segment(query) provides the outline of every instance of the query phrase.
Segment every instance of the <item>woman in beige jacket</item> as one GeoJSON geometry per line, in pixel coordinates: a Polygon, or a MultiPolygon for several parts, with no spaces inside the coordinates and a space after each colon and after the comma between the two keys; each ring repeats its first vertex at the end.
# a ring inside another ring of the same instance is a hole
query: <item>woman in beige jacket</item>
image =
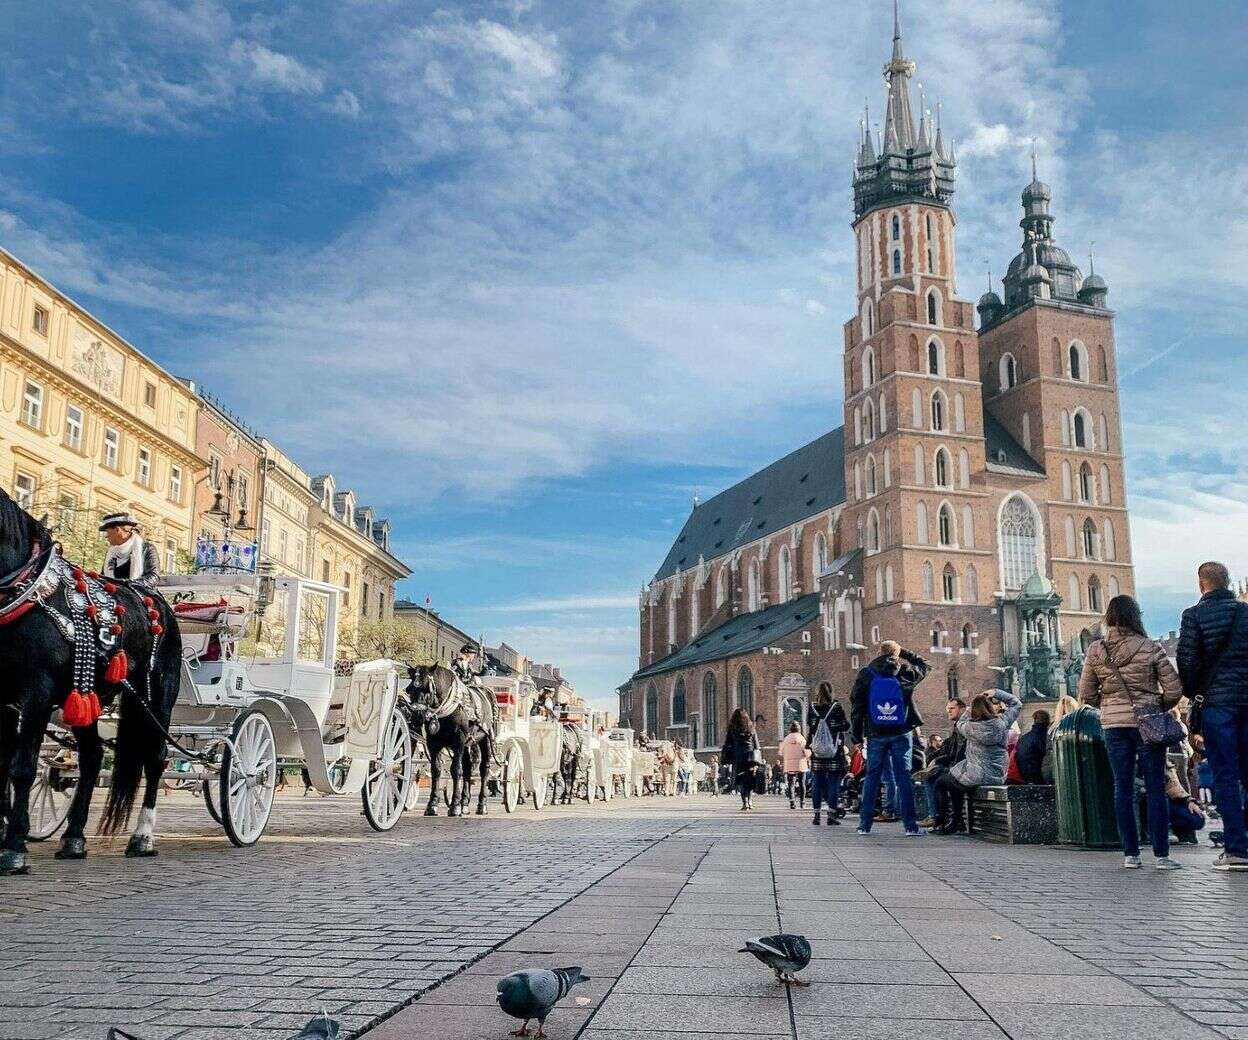
{"type": "Polygon", "coordinates": [[[1127,868],[1140,868],[1139,838],[1135,806],[1135,781],[1138,761],[1144,780],[1148,806],[1150,836],[1157,869],[1176,869],[1180,865],[1169,859],[1169,832],[1165,777],[1166,749],[1145,744],[1139,734],[1133,705],[1170,710],[1184,695],[1179,678],[1161,646],[1146,636],[1138,603],[1130,596],[1113,597],[1104,616],[1106,635],[1088,648],[1079,683],[1079,701],[1099,708],[1114,784],[1115,812],[1127,868]]]}

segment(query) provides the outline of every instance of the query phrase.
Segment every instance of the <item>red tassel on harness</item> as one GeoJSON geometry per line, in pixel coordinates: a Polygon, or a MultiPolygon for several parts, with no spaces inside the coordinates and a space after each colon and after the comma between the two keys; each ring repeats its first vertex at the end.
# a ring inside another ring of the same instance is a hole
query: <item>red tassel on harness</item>
{"type": "Polygon", "coordinates": [[[101,705],[96,691],[91,690],[85,698],[90,721],[86,724],[90,725],[100,718],[103,713],[101,705]]]}
{"type": "MultiPolygon", "coordinates": [[[[62,708],[64,722],[71,727],[81,727],[90,725],[98,716],[92,717],[88,698],[84,697],[77,688],[71,690],[62,708]]],[[[98,699],[96,706],[98,711],[98,699]]]]}
{"type": "Polygon", "coordinates": [[[110,660],[103,677],[105,682],[111,684],[119,684],[127,677],[129,665],[126,651],[122,650],[114,654],[110,660]]]}

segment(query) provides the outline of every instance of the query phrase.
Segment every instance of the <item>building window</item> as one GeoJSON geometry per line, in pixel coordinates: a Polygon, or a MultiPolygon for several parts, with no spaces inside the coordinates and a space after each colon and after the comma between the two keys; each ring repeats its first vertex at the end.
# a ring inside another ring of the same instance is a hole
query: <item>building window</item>
{"type": "Polygon", "coordinates": [[[330,582],[331,566],[329,560],[322,560],[322,581],[327,584],[330,582]]]}
{"type": "Polygon", "coordinates": [[[210,452],[208,473],[209,485],[212,491],[216,492],[221,489],[221,478],[222,462],[219,456],[214,452],[210,452]]]}
{"type": "Polygon", "coordinates": [[[916,523],[916,541],[920,544],[928,544],[928,512],[926,504],[920,500],[916,505],[915,509],[916,523]]]}
{"type": "Polygon", "coordinates": [[[288,549],[288,531],[284,528],[279,531],[279,559],[283,564],[287,563],[288,549]]]}
{"type": "Polygon", "coordinates": [[[1092,470],[1089,463],[1085,462],[1080,465],[1079,476],[1079,486],[1081,502],[1090,503],[1095,503],[1095,485],[1092,470]]]}
{"type": "Polygon", "coordinates": [[[922,567],[922,583],[923,599],[929,601],[934,600],[934,570],[931,562],[925,561],[922,567]]]}
{"type": "Polygon", "coordinates": [[[955,541],[955,526],[952,507],[947,502],[939,508],[938,520],[940,544],[944,546],[953,546],[955,541]]]}
{"type": "Polygon", "coordinates": [[[32,323],[32,328],[35,333],[41,337],[47,338],[49,329],[49,312],[47,308],[37,303],[34,308],[32,323]]]}
{"type": "Polygon", "coordinates": [[[1087,366],[1084,360],[1084,351],[1082,345],[1077,340],[1070,344],[1069,350],[1070,376],[1073,380],[1086,381],[1088,377],[1087,372],[1087,366]]]}
{"type": "Polygon", "coordinates": [[[1081,448],[1088,448],[1088,434],[1086,417],[1082,411],[1075,411],[1073,418],[1073,436],[1074,446],[1081,448]]]}
{"type": "Polygon", "coordinates": [[[949,454],[944,448],[939,448],[936,454],[935,461],[935,482],[937,487],[952,487],[949,454]]]}
{"type": "Polygon", "coordinates": [[[1097,531],[1094,522],[1089,518],[1083,523],[1082,534],[1083,552],[1086,559],[1096,559],[1098,556],[1097,531]]]}
{"type": "Polygon", "coordinates": [[[892,273],[896,275],[901,273],[901,253],[899,249],[895,249],[892,253],[892,273]]]}
{"type": "Polygon", "coordinates": [[[344,610],[350,610],[350,600],[352,581],[352,577],[349,571],[343,571],[343,589],[342,600],[344,610]]]}
{"type": "Polygon", "coordinates": [[[301,574],[306,572],[308,565],[305,552],[305,546],[302,539],[296,540],[296,556],[295,563],[301,574]]]}
{"type": "Polygon", "coordinates": [[[928,363],[928,374],[936,376],[940,375],[942,370],[940,345],[938,341],[933,340],[929,342],[927,349],[928,363]]]}
{"type": "Polygon", "coordinates": [[[151,487],[151,453],[149,449],[143,448],[139,448],[137,453],[136,480],[143,487],[151,487]]]}
{"type": "Polygon", "coordinates": [[[812,581],[811,586],[812,590],[818,588],[818,581],[820,577],[827,568],[828,561],[827,554],[827,539],[821,531],[816,536],[814,543],[812,567],[812,581]]]}
{"type": "Polygon", "coordinates": [[[68,405],[66,410],[65,441],[65,446],[74,451],[81,451],[83,438],[84,419],[82,410],[74,405],[68,405]]]}
{"type": "Polygon", "coordinates": [[[747,666],[742,666],[738,674],[737,687],[737,706],[745,711],[752,719],[754,714],[754,688],[752,672],[747,666]]]}
{"type": "Polygon", "coordinates": [[[180,466],[174,465],[170,466],[169,489],[169,499],[175,503],[180,503],[182,496],[182,470],[180,466]]]}
{"type": "Polygon", "coordinates": [[[972,650],[976,647],[974,645],[975,635],[972,626],[969,622],[963,625],[961,632],[961,648],[967,650],[972,650]]]}
{"type": "Polygon", "coordinates": [[[1037,514],[1026,499],[1015,494],[1006,503],[1001,513],[999,537],[1003,569],[1003,585],[1006,590],[1019,590],[1038,568],[1039,523],[1037,514]]]}
{"type": "Polygon", "coordinates": [[[791,552],[788,546],[782,546],[779,558],[779,593],[781,602],[787,602],[793,597],[792,564],[791,552]]]}
{"type": "Polygon", "coordinates": [[[671,709],[671,721],[673,726],[686,724],[687,720],[687,700],[685,683],[683,678],[678,678],[673,689],[671,709]]]}
{"type": "Polygon", "coordinates": [[[703,676],[701,708],[702,739],[705,745],[713,747],[718,746],[717,684],[714,673],[708,672],[703,676]]]}
{"type": "Polygon", "coordinates": [[[941,621],[935,621],[930,632],[932,649],[942,649],[946,647],[947,643],[947,633],[945,627],[941,621]]]}
{"type": "Polygon", "coordinates": [[[947,602],[955,602],[957,599],[957,576],[955,571],[951,565],[946,565],[942,573],[942,597],[947,602]]]}
{"type": "Polygon", "coordinates": [[[647,687],[644,706],[644,717],[643,721],[645,733],[649,736],[654,737],[658,729],[658,701],[657,690],[654,684],[650,683],[647,687]]]}
{"type": "Polygon", "coordinates": [[[945,412],[946,412],[944,395],[939,390],[933,393],[930,406],[931,420],[931,429],[934,431],[943,431],[945,428],[945,412]]]}
{"type": "Polygon", "coordinates": [[[1000,360],[999,381],[1001,392],[1012,388],[1017,385],[1017,367],[1015,359],[1012,354],[1006,353],[1000,360]]]}
{"type": "Polygon", "coordinates": [[[175,541],[171,540],[167,540],[165,546],[165,565],[166,573],[176,573],[177,569],[177,545],[175,541]]]}
{"type": "Polygon", "coordinates": [[[862,367],[864,388],[873,386],[876,380],[875,361],[874,352],[869,348],[863,353],[862,367]]]}
{"type": "Polygon", "coordinates": [[[19,506],[28,512],[32,511],[34,507],[34,500],[37,486],[35,477],[25,473],[18,472],[15,476],[14,485],[14,499],[19,506]]]}
{"type": "Polygon", "coordinates": [[[35,383],[27,381],[24,386],[21,420],[25,425],[38,430],[42,430],[43,388],[35,383]]]}
{"type": "Polygon", "coordinates": [[[361,606],[361,616],[366,617],[368,613],[369,593],[369,585],[366,581],[362,583],[361,606]]]}
{"type": "Polygon", "coordinates": [[[891,237],[892,241],[900,241],[900,223],[899,216],[894,214],[891,219],[891,237]]]}
{"type": "Polygon", "coordinates": [[[120,435],[117,430],[110,428],[105,428],[103,442],[102,465],[106,468],[116,472],[119,468],[120,442],[120,435]]]}
{"type": "Polygon", "coordinates": [[[1102,589],[1099,580],[1094,576],[1089,579],[1088,588],[1088,610],[1099,613],[1103,610],[1103,604],[1102,589]]]}
{"type": "Polygon", "coordinates": [[[960,695],[960,690],[959,677],[955,669],[951,669],[947,674],[947,696],[949,700],[959,699],[960,695]]]}
{"type": "Polygon", "coordinates": [[[151,382],[146,382],[144,386],[144,405],[149,408],[155,408],[157,397],[157,385],[151,382]]]}
{"type": "Polygon", "coordinates": [[[874,553],[880,551],[880,527],[878,514],[873,508],[868,515],[867,524],[867,536],[866,548],[869,553],[874,553]]]}
{"type": "MultiPolygon", "coordinates": [[[[927,313],[929,325],[939,325],[939,314],[938,295],[934,289],[927,294],[927,313]]],[[[929,249],[929,271],[931,263],[929,249]]]]}
{"type": "Polygon", "coordinates": [[[748,603],[750,613],[760,610],[762,606],[762,595],[760,566],[757,556],[751,559],[748,575],[748,603]]]}
{"type": "Polygon", "coordinates": [[[965,577],[963,602],[978,603],[979,598],[978,577],[975,566],[969,566],[965,577]]]}

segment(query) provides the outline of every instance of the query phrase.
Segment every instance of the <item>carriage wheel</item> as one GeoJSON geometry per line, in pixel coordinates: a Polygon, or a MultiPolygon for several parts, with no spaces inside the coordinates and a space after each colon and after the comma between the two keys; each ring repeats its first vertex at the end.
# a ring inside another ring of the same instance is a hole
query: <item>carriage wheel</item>
{"type": "Polygon", "coordinates": [[[395,825],[405,809],[413,779],[413,758],[411,738],[405,719],[397,707],[392,712],[383,740],[382,756],[370,763],[369,771],[361,793],[364,814],[371,827],[377,831],[386,832],[395,825]]]}
{"type": "Polygon", "coordinates": [[[29,796],[29,813],[30,827],[28,838],[33,841],[45,841],[54,836],[66,822],[78,782],[78,778],[58,768],[41,756],[29,796]]]}
{"type": "Polygon", "coordinates": [[[539,811],[543,808],[547,801],[548,793],[551,782],[551,777],[547,776],[540,776],[535,778],[535,782],[531,794],[533,805],[535,810],[539,811]]]}
{"type": "Polygon", "coordinates": [[[591,759],[586,767],[585,778],[586,789],[585,794],[585,799],[587,804],[591,804],[595,801],[596,795],[595,775],[594,764],[591,755],[591,759]]]}
{"type": "Polygon", "coordinates": [[[222,817],[214,790],[214,785],[209,779],[205,778],[201,783],[202,787],[202,795],[207,811],[215,823],[222,824],[222,817]]]}
{"type": "Polygon", "coordinates": [[[509,813],[513,812],[521,801],[522,793],[523,755],[518,744],[511,742],[507,747],[504,757],[502,777],[502,797],[505,810],[509,813]]]}
{"type": "Polygon", "coordinates": [[[251,710],[240,715],[233,727],[232,737],[233,749],[227,744],[223,753],[220,783],[220,802],[223,826],[231,843],[238,847],[252,846],[261,837],[269,819],[275,794],[277,767],[275,737],[267,717],[260,710],[251,710]]]}

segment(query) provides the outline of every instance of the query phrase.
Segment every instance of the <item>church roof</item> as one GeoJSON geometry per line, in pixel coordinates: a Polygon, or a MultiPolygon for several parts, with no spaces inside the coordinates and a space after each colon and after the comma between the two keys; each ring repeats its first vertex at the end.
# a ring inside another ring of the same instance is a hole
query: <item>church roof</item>
{"type": "Polygon", "coordinates": [[[632,678],[641,679],[673,670],[753,652],[775,643],[788,634],[819,622],[819,592],[813,592],[791,601],[749,614],[740,615],[709,631],[672,654],[636,672],[632,678]]]}
{"type": "Polygon", "coordinates": [[[700,557],[708,561],[844,502],[844,427],[838,427],[695,507],[655,576],[659,581],[679,571],[697,567],[700,557]]]}
{"type": "Polygon", "coordinates": [[[1006,428],[985,409],[984,413],[985,449],[986,463],[989,469],[996,471],[1005,470],[1026,475],[1044,476],[1045,469],[1018,443],[1006,428]]]}

